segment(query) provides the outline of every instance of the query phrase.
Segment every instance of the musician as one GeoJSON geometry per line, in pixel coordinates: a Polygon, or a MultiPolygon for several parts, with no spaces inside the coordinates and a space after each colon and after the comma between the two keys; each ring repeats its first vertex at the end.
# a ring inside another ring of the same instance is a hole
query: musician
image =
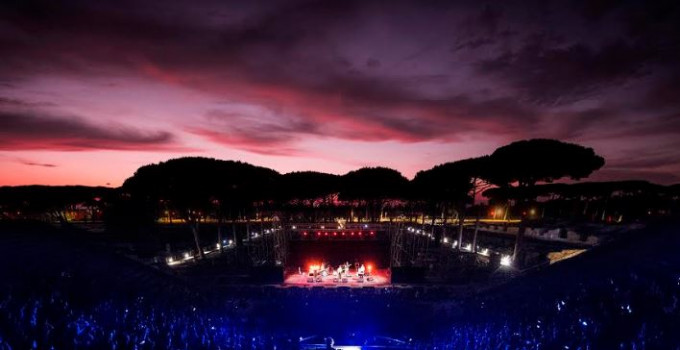
{"type": "Polygon", "coordinates": [[[363,264],[361,264],[361,265],[358,269],[358,275],[361,277],[363,277],[365,273],[365,268],[363,264]]]}

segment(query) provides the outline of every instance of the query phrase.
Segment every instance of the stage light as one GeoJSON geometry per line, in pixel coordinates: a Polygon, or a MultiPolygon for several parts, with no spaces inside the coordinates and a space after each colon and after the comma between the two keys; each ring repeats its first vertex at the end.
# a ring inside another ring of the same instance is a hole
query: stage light
{"type": "Polygon", "coordinates": [[[345,232],[343,230],[342,235],[343,236],[345,236],[345,232]]]}
{"type": "Polygon", "coordinates": [[[296,230],[296,226],[294,224],[292,227],[293,230],[296,230]]]}
{"type": "Polygon", "coordinates": [[[355,233],[353,232],[351,232],[351,234],[353,237],[355,233]]]}
{"type": "Polygon", "coordinates": [[[191,258],[190,257],[190,254],[187,252],[184,253],[184,258],[187,259],[191,258]]]}
{"type": "Polygon", "coordinates": [[[307,236],[308,234],[307,230],[306,232],[305,230],[303,233],[304,236],[307,236]]]}
{"type": "Polygon", "coordinates": [[[220,243],[217,243],[216,246],[217,249],[220,249],[221,246],[220,243]]]}
{"type": "Polygon", "coordinates": [[[505,256],[502,256],[500,262],[501,266],[511,266],[511,257],[507,255],[503,255],[505,256]]]}
{"type": "Polygon", "coordinates": [[[317,236],[320,236],[321,234],[321,232],[319,231],[317,231],[317,236]]]}
{"type": "Polygon", "coordinates": [[[337,232],[333,232],[333,236],[337,236],[337,232]]]}
{"type": "Polygon", "coordinates": [[[484,256],[488,256],[489,254],[489,250],[485,248],[486,249],[484,249],[480,252],[478,253],[484,256]]]}
{"type": "Polygon", "coordinates": [[[367,264],[366,269],[367,267],[367,270],[369,273],[370,274],[373,268],[374,267],[370,264],[367,264]]]}
{"type": "Polygon", "coordinates": [[[370,235],[374,235],[375,233],[376,232],[372,231],[371,230],[370,235]]]}
{"type": "Polygon", "coordinates": [[[472,247],[470,243],[466,244],[468,245],[465,245],[463,249],[469,251],[473,250],[472,249],[472,247]]]}
{"type": "Polygon", "coordinates": [[[454,240],[452,244],[452,248],[456,248],[458,245],[458,241],[456,240],[454,240]]]}
{"type": "Polygon", "coordinates": [[[328,236],[328,232],[325,232],[324,235],[327,236],[328,236]]]}
{"type": "Polygon", "coordinates": [[[358,235],[361,236],[362,234],[361,230],[360,232],[359,230],[358,235]]]}
{"type": "Polygon", "coordinates": [[[234,241],[233,243],[233,240],[229,240],[228,243],[228,245],[231,245],[229,246],[233,245],[234,241]]]}
{"type": "Polygon", "coordinates": [[[448,238],[446,237],[443,238],[443,243],[446,243],[444,244],[448,243],[448,238]]]}
{"type": "Polygon", "coordinates": [[[364,228],[368,228],[368,225],[366,224],[365,223],[364,228]]]}

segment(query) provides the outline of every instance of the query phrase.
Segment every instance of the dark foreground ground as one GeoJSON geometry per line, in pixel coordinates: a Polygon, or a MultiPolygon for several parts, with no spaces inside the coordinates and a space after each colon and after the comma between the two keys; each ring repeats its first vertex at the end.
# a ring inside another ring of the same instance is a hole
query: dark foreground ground
{"type": "Polygon", "coordinates": [[[647,229],[630,233],[614,242],[555,265],[524,275],[494,289],[472,294],[455,293],[444,287],[340,289],[312,289],[261,287],[235,287],[218,291],[187,284],[174,277],[110,252],[107,247],[90,243],[76,232],[35,224],[0,224],[0,349],[160,349],[301,348],[320,341],[321,336],[333,336],[339,344],[410,348],[495,349],[680,349],[680,336],[676,329],[680,321],[680,227],[675,220],[650,224],[647,229]]]}

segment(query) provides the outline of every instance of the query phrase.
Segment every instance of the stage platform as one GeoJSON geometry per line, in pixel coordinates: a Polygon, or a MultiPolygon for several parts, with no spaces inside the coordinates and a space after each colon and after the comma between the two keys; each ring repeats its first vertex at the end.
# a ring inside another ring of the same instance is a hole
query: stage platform
{"type": "Polygon", "coordinates": [[[362,282],[359,277],[355,274],[343,277],[347,279],[347,282],[340,281],[334,276],[321,277],[321,281],[310,282],[311,277],[306,274],[299,274],[298,272],[286,274],[284,278],[284,286],[307,287],[350,287],[354,288],[369,287],[380,287],[389,286],[390,284],[389,269],[372,271],[370,278],[364,278],[362,282]]]}

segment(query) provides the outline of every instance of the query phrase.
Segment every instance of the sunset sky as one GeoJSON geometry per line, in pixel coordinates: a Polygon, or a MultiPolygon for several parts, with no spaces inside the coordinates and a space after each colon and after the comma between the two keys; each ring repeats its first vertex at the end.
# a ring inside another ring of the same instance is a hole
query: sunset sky
{"type": "Polygon", "coordinates": [[[680,12],[677,1],[522,1],[464,1],[153,1],[16,1],[0,1],[0,185],[47,184],[119,185],[140,166],[182,156],[203,156],[244,161],[281,171],[314,170],[340,174],[366,165],[394,167],[410,179],[416,172],[441,163],[486,154],[507,143],[524,138],[554,138],[595,148],[608,162],[591,180],[644,179],[664,184],[680,182],[680,12]]]}

